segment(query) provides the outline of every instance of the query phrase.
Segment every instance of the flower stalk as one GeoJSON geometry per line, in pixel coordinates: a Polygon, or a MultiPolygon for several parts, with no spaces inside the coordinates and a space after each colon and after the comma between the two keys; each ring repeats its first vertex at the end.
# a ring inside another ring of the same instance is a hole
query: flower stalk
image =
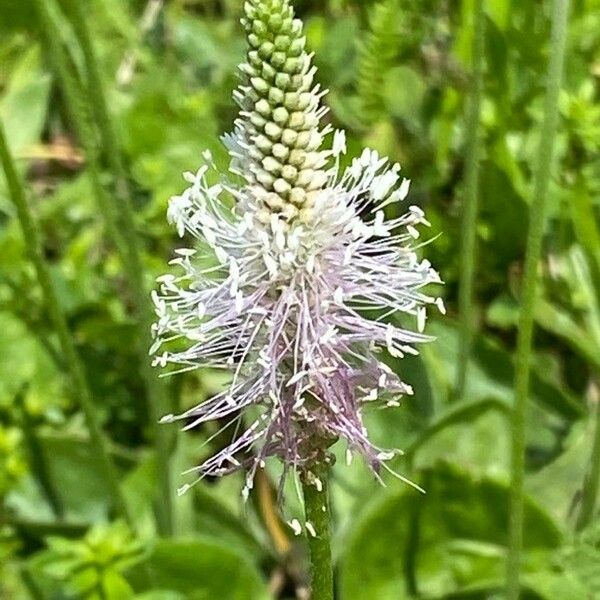
{"type": "Polygon", "coordinates": [[[466,119],[466,161],[464,187],[464,201],[461,219],[461,271],[459,294],[460,339],[456,387],[456,399],[463,399],[466,383],[469,359],[471,351],[474,331],[474,280],[476,265],[476,242],[479,195],[479,178],[481,135],[479,129],[480,121],[481,101],[483,93],[485,22],[483,7],[483,0],[476,0],[474,4],[472,56],[472,81],[466,119]]]}
{"type": "Polygon", "coordinates": [[[305,522],[306,535],[310,554],[311,600],[333,600],[333,576],[330,537],[331,524],[329,498],[329,472],[330,466],[324,454],[302,473],[301,477],[305,508],[306,524],[305,522]]]}
{"type": "Polygon", "coordinates": [[[174,526],[172,512],[172,501],[173,497],[170,458],[171,450],[174,444],[172,432],[160,426],[159,421],[166,408],[167,392],[163,383],[156,375],[147,359],[147,352],[152,343],[151,330],[153,314],[147,302],[148,288],[144,279],[145,270],[142,262],[141,251],[132,208],[131,191],[121,149],[107,103],[105,89],[91,36],[81,0],[72,0],[68,3],[70,19],[82,50],[88,79],[86,89],[87,96],[98,126],[104,152],[114,179],[118,201],[113,201],[122,224],[124,244],[127,248],[126,271],[134,298],[135,310],[140,320],[140,338],[138,345],[140,369],[149,399],[150,414],[155,437],[158,479],[161,488],[157,506],[159,527],[164,534],[172,533],[174,526]]]}
{"type": "Polygon", "coordinates": [[[167,410],[167,397],[165,388],[148,365],[147,349],[151,342],[149,330],[153,318],[147,302],[147,293],[143,275],[144,271],[140,255],[131,207],[127,195],[126,177],[116,139],[109,116],[99,71],[85,18],[78,0],[70,2],[70,9],[76,33],[82,47],[88,78],[86,84],[87,94],[83,93],[69,67],[60,39],[60,33],[50,14],[45,0],[34,0],[49,56],[63,92],[66,107],[78,138],[86,153],[87,169],[95,196],[109,232],[122,261],[139,323],[140,335],[137,346],[141,373],[148,397],[150,419],[154,428],[157,460],[157,470],[160,492],[156,505],[158,531],[165,536],[173,531],[172,504],[172,492],[169,457],[172,444],[172,434],[158,425],[161,416],[167,410]],[[105,152],[115,176],[118,197],[110,196],[100,180],[101,148],[87,108],[88,98],[93,108],[94,115],[99,124],[105,152]]]}
{"type": "Polygon", "coordinates": [[[117,471],[109,453],[108,443],[103,434],[91,391],[86,374],[64,314],[60,306],[57,293],[44,254],[40,231],[28,205],[22,183],[19,177],[5,137],[4,130],[0,123],[0,159],[5,173],[9,191],[17,211],[17,215],[46,304],[55,327],[66,363],[70,372],[75,399],[80,404],[93,447],[102,467],[107,486],[116,510],[133,529],[134,521],[129,511],[123,494],[119,485],[117,471]]]}
{"type": "Polygon", "coordinates": [[[534,172],[533,193],[524,269],[516,355],[515,396],[512,419],[511,476],[509,540],[507,567],[506,596],[508,600],[517,600],[520,593],[520,572],[522,557],[524,514],[524,487],[526,442],[525,421],[529,385],[536,292],[538,283],[538,266],[541,254],[547,203],[547,193],[553,164],[555,136],[559,117],[558,100],[563,74],[568,18],[569,0],[553,0],[551,41],[544,115],[538,152],[534,172]]]}
{"type": "MultiPolygon", "coordinates": [[[[66,5],[68,9],[67,15],[70,19],[76,36],[82,51],[87,79],[85,87],[85,92],[99,131],[103,153],[109,166],[113,176],[117,193],[121,201],[117,204],[117,208],[123,221],[129,231],[134,231],[135,227],[131,204],[131,191],[128,184],[128,179],[118,138],[108,108],[104,84],[81,0],[70,0],[66,5]]],[[[136,246],[137,238],[128,239],[132,260],[140,254],[136,246]]]]}

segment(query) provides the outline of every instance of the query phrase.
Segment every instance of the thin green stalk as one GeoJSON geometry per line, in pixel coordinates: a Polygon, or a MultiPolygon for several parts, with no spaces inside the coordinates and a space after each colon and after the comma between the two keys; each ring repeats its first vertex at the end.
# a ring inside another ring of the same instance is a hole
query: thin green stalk
{"type": "MultiPolygon", "coordinates": [[[[69,67],[66,55],[60,41],[60,32],[48,11],[47,3],[43,0],[34,0],[50,58],[62,90],[67,110],[78,138],[86,153],[87,169],[100,210],[105,220],[107,228],[121,258],[139,322],[140,336],[137,346],[140,371],[144,381],[149,403],[149,413],[155,434],[158,477],[160,492],[156,505],[158,530],[162,535],[170,535],[173,529],[172,510],[173,495],[170,474],[170,461],[172,434],[168,429],[159,425],[160,417],[168,412],[166,390],[152,369],[146,351],[151,346],[150,329],[152,317],[131,209],[128,198],[109,195],[102,185],[100,177],[100,150],[95,130],[91,125],[85,96],[69,67]]],[[[82,47],[89,79],[89,95],[96,119],[100,124],[107,155],[116,171],[117,181],[125,182],[125,172],[118,154],[118,145],[110,122],[99,74],[84,16],[78,3],[73,3],[73,9],[75,28],[82,47]]]]}
{"type": "Polygon", "coordinates": [[[466,159],[464,189],[464,201],[461,219],[461,271],[459,293],[460,341],[457,371],[456,398],[463,399],[467,377],[468,363],[471,351],[474,329],[474,281],[476,262],[476,234],[479,198],[479,171],[481,136],[479,132],[481,100],[483,94],[485,21],[483,7],[483,0],[474,0],[472,58],[472,82],[466,118],[466,159]]]}
{"type": "Polygon", "coordinates": [[[310,552],[311,578],[311,600],[333,600],[333,581],[332,560],[330,544],[330,513],[328,483],[329,479],[329,464],[324,459],[312,464],[309,470],[301,476],[302,482],[306,520],[307,540],[310,552]]]}
{"type": "Polygon", "coordinates": [[[55,327],[66,362],[70,371],[75,396],[83,411],[91,442],[100,461],[111,496],[117,510],[132,528],[133,520],[129,514],[125,500],[119,485],[117,472],[109,454],[108,445],[101,430],[100,422],[83,366],[59,303],[58,296],[51,278],[50,271],[45,259],[40,232],[27,203],[24,190],[8,148],[3,128],[0,123],[0,159],[2,163],[11,197],[17,210],[17,214],[45,301],[55,327]]]}
{"type": "Polygon", "coordinates": [[[47,1],[42,0],[33,0],[38,14],[44,44],[62,92],[68,117],[86,154],[87,171],[94,195],[104,218],[110,235],[117,247],[119,253],[125,262],[128,255],[127,246],[120,231],[120,224],[115,208],[101,182],[99,162],[99,151],[97,138],[87,111],[85,100],[81,92],[79,83],[72,72],[64,49],[62,45],[60,31],[50,14],[47,1]]]}
{"type": "Polygon", "coordinates": [[[168,412],[166,405],[166,389],[151,366],[147,353],[152,343],[151,328],[154,318],[149,299],[149,293],[144,280],[144,270],[132,206],[131,192],[120,146],[108,108],[104,85],[92,40],[81,0],[71,0],[68,5],[70,18],[76,35],[82,50],[88,79],[86,88],[88,100],[97,123],[108,164],[115,180],[119,201],[114,203],[125,232],[124,239],[128,254],[127,275],[131,284],[136,312],[141,322],[141,332],[139,350],[140,370],[145,383],[150,402],[150,414],[154,427],[157,459],[158,479],[161,486],[160,503],[160,518],[164,523],[164,533],[172,532],[171,507],[173,495],[170,474],[170,451],[172,447],[172,429],[159,425],[160,418],[168,412]]]}
{"type": "Polygon", "coordinates": [[[585,479],[581,504],[576,523],[576,527],[577,531],[581,531],[590,524],[594,516],[600,489],[600,403],[596,398],[595,415],[595,425],[594,438],[590,462],[590,466],[585,479]]]}
{"type": "Polygon", "coordinates": [[[562,80],[565,53],[569,0],[553,0],[551,50],[548,69],[544,119],[534,173],[534,181],[524,273],[516,355],[515,394],[512,423],[511,482],[510,507],[509,542],[507,561],[507,600],[517,600],[520,592],[520,571],[523,540],[525,456],[526,447],[525,430],[525,418],[528,394],[536,291],[538,280],[537,270],[541,252],[545,221],[547,194],[554,154],[554,144],[559,115],[558,110],[558,98],[562,80]]]}
{"type": "MultiPolygon", "coordinates": [[[[108,108],[104,86],[92,39],[84,12],[81,0],[70,0],[67,5],[69,9],[69,16],[82,51],[88,80],[86,87],[87,98],[92,111],[100,134],[103,150],[115,180],[117,192],[123,201],[117,205],[120,215],[130,232],[135,229],[131,205],[131,197],[121,149],[108,108]]],[[[138,242],[135,236],[129,242],[131,246],[130,252],[133,258],[139,255],[138,248],[133,246],[138,242]]]]}

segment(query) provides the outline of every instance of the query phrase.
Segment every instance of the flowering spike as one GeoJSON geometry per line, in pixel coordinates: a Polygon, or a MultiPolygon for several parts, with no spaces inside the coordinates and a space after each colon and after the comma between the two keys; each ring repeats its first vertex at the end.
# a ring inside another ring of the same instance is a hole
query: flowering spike
{"type": "Polygon", "coordinates": [[[310,220],[316,197],[327,182],[326,166],[330,153],[320,149],[329,128],[320,129],[319,122],[328,109],[321,106],[322,91],[314,82],[316,68],[311,66],[311,55],[307,54],[301,21],[294,18],[294,12],[288,0],[251,0],[245,4],[245,16],[242,21],[246,31],[248,46],[246,61],[240,67],[243,82],[233,95],[242,110],[232,133],[223,137],[232,157],[232,170],[244,178],[254,189],[254,193],[263,208],[259,215],[266,222],[272,213],[279,214],[288,222],[294,220],[310,220]]]}
{"type": "Polygon", "coordinates": [[[381,359],[383,349],[395,358],[417,353],[415,345],[432,339],[422,333],[426,323],[425,304],[443,309],[442,301],[422,291],[427,284],[441,281],[429,262],[416,256],[418,226],[429,226],[421,209],[415,206],[387,221],[383,208],[405,202],[410,182],[400,176],[400,167],[368,149],[341,171],[340,158],[346,151],[345,134],[335,131],[330,150],[323,148],[329,128],[320,128],[322,94],[313,82],[315,71],[306,52],[301,22],[295,19],[289,0],[247,0],[243,22],[249,45],[247,60],[241,67],[243,82],[233,95],[242,108],[233,133],[223,138],[232,156],[231,170],[243,179],[210,184],[206,173],[215,166],[209,154],[197,173],[183,175],[190,187],[170,200],[167,216],[180,235],[192,238],[193,249],[179,248],[170,264],[180,272],[158,278],[159,290],[152,295],[157,315],[151,352],[157,366],[175,365],[174,373],[205,367],[222,369],[230,374],[229,384],[221,393],[180,415],[168,415],[163,422],[182,421],[184,430],[215,419],[238,425],[245,410],[251,408],[254,418],[231,444],[193,470],[201,478],[207,475],[219,476],[244,467],[248,470],[243,496],[248,496],[256,469],[264,468],[266,457],[278,456],[287,468],[300,467],[312,460],[323,440],[345,439],[349,458],[360,453],[376,473],[394,454],[373,445],[368,439],[360,411],[366,402],[398,407],[398,398],[413,392],[381,359]],[[416,330],[402,329],[388,319],[398,313],[414,316],[416,330]],[[233,209],[223,196],[234,195],[233,209]]]}

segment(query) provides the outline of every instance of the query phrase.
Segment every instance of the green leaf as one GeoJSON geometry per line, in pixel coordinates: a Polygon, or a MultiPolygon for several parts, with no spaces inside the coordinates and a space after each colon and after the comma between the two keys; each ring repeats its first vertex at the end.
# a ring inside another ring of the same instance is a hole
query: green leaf
{"type": "Polygon", "coordinates": [[[407,456],[411,456],[433,436],[447,428],[460,423],[473,423],[480,416],[491,410],[495,410],[505,414],[509,413],[511,407],[505,403],[496,399],[491,398],[489,399],[484,399],[473,402],[468,402],[452,405],[438,416],[421,434],[410,446],[405,452],[407,456]]]}
{"type": "MultiPolygon", "coordinates": [[[[469,371],[469,379],[465,396],[472,401],[493,398],[512,403],[513,397],[514,366],[511,354],[490,335],[479,335],[475,340],[469,371]]],[[[537,406],[532,406],[532,410],[538,407],[551,410],[558,415],[572,420],[586,414],[585,408],[555,382],[549,378],[549,374],[540,369],[534,368],[531,379],[531,395],[537,406]]],[[[443,324],[434,320],[427,331],[438,338],[432,346],[432,351],[437,354],[439,367],[446,370],[446,381],[455,381],[455,366],[457,362],[457,344],[458,334],[455,325],[447,321],[443,324]]]]}
{"type": "Polygon", "coordinates": [[[42,68],[40,47],[34,44],[20,59],[10,78],[8,86],[0,101],[0,115],[11,151],[17,156],[39,140],[46,119],[50,87],[50,77],[42,68]]]}
{"type": "MultiPolygon", "coordinates": [[[[437,597],[474,588],[500,585],[504,576],[504,556],[507,539],[508,515],[508,486],[490,478],[477,478],[448,464],[439,464],[433,469],[424,471],[420,482],[427,492],[424,497],[407,488],[392,495],[381,491],[359,516],[353,532],[346,544],[341,563],[341,599],[346,600],[397,600],[414,597],[416,588],[423,595],[437,597]]],[[[528,497],[525,506],[526,537],[525,547],[529,557],[543,557],[559,545],[562,538],[561,532],[548,515],[528,497]]]]}
{"type": "Polygon", "coordinates": [[[507,273],[512,262],[522,259],[524,253],[528,219],[528,207],[517,187],[518,181],[503,169],[506,167],[487,160],[482,162],[480,189],[486,191],[481,196],[480,225],[480,233],[484,239],[480,249],[480,261],[479,272],[507,273]]]}
{"type": "Polygon", "coordinates": [[[595,341],[589,334],[589,330],[580,327],[570,316],[565,310],[562,310],[541,297],[536,303],[535,310],[535,320],[538,325],[570,345],[580,356],[600,369],[600,357],[598,345],[595,341]]]}
{"type": "Polygon", "coordinates": [[[148,560],[142,565],[143,569],[137,568],[131,572],[130,580],[136,589],[141,591],[151,584],[152,588],[158,588],[181,593],[189,600],[261,600],[269,598],[266,587],[254,565],[248,561],[246,556],[232,550],[225,544],[209,538],[199,538],[187,540],[162,540],[157,543],[148,560]],[[145,578],[145,570],[149,573],[150,581],[145,578]]]}
{"type": "Polygon", "coordinates": [[[523,577],[523,584],[525,588],[534,592],[542,600],[563,600],[568,598],[579,599],[593,598],[588,593],[588,589],[573,574],[567,573],[560,573],[549,570],[528,574],[523,577]]]}
{"type": "Polygon", "coordinates": [[[5,32],[10,32],[21,29],[31,29],[37,27],[37,19],[35,15],[35,8],[31,0],[2,0],[2,9],[0,12],[0,31],[5,32]]]}
{"type": "Polygon", "coordinates": [[[135,522],[137,532],[143,537],[147,536],[150,537],[155,534],[154,514],[152,504],[152,500],[154,496],[156,488],[156,466],[155,455],[152,453],[147,453],[134,468],[129,471],[123,481],[122,485],[123,493],[131,514],[135,522]]]}
{"type": "Polygon", "coordinates": [[[139,594],[135,596],[135,600],[187,600],[189,597],[181,593],[170,590],[162,590],[154,590],[144,593],[139,594]]]}
{"type": "Polygon", "coordinates": [[[336,19],[335,23],[330,23],[319,17],[313,18],[307,24],[306,31],[309,46],[315,53],[315,63],[318,67],[323,81],[328,81],[335,84],[338,88],[353,81],[355,74],[355,66],[356,40],[359,33],[357,19],[353,16],[336,19]]]}
{"type": "Polygon", "coordinates": [[[389,71],[385,78],[383,93],[383,100],[389,114],[395,117],[404,119],[410,123],[418,121],[426,89],[426,84],[423,78],[418,72],[411,68],[406,66],[399,66],[389,71]]]}
{"type": "Polygon", "coordinates": [[[134,593],[131,587],[121,574],[111,569],[106,572],[102,577],[102,586],[105,600],[129,600],[134,597],[134,593]]]}
{"type": "Polygon", "coordinates": [[[0,352],[2,356],[0,363],[0,407],[11,406],[15,397],[26,387],[26,405],[29,407],[37,405],[43,412],[62,400],[61,377],[52,361],[44,350],[41,341],[43,332],[37,331],[32,331],[8,311],[0,312],[0,352]],[[38,340],[33,335],[39,335],[38,340]]]}
{"type": "Polygon", "coordinates": [[[575,232],[580,243],[590,258],[594,261],[596,272],[596,276],[600,276],[600,234],[595,214],[591,196],[589,192],[582,181],[579,179],[571,197],[572,201],[569,204],[571,211],[575,232]]]}
{"type": "MultiPolygon", "coordinates": [[[[49,474],[55,488],[61,496],[67,520],[78,522],[91,522],[105,519],[110,505],[110,499],[106,486],[99,459],[94,455],[92,447],[87,440],[74,437],[60,436],[40,436],[40,442],[47,459],[49,474]]],[[[22,518],[35,520],[48,517],[49,507],[41,497],[38,488],[23,485],[10,496],[9,503],[22,518]]]]}
{"type": "Polygon", "coordinates": [[[527,490],[539,500],[556,519],[565,522],[572,514],[577,512],[574,500],[580,490],[585,477],[593,441],[594,427],[591,418],[588,422],[581,422],[574,425],[570,433],[563,443],[560,454],[551,462],[543,468],[529,476],[527,490]]]}

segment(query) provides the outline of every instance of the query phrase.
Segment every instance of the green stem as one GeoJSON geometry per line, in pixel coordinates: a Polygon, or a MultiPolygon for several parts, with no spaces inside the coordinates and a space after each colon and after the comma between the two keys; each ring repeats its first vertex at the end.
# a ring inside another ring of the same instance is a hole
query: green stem
{"type": "MultiPolygon", "coordinates": [[[[103,150],[116,183],[117,192],[122,201],[117,206],[121,216],[129,231],[134,231],[135,227],[131,205],[131,193],[127,180],[127,174],[124,164],[120,146],[108,108],[104,86],[92,39],[82,5],[81,0],[70,0],[67,5],[69,9],[69,16],[82,51],[88,80],[86,87],[87,98],[93,112],[101,138],[103,150]]],[[[133,246],[137,243],[135,236],[129,243],[132,259],[139,255],[138,248],[133,246]]]]}
{"type": "MultiPolygon", "coordinates": [[[[60,40],[60,32],[49,13],[46,0],[34,0],[48,52],[63,93],[66,108],[78,138],[86,153],[87,169],[95,196],[109,232],[123,263],[139,324],[140,335],[137,346],[140,373],[144,381],[149,403],[149,413],[155,436],[160,497],[156,505],[158,530],[162,535],[170,535],[173,529],[172,510],[173,495],[170,474],[170,457],[172,446],[172,435],[169,429],[159,425],[161,416],[169,412],[165,388],[151,367],[147,352],[151,344],[150,327],[153,320],[149,298],[144,280],[144,271],[140,255],[131,207],[126,196],[125,184],[118,185],[125,197],[110,196],[102,185],[100,175],[100,153],[96,133],[91,124],[85,97],[71,71],[60,40]]],[[[115,168],[117,181],[124,182],[125,172],[118,154],[118,145],[111,126],[95,57],[82,10],[77,1],[72,3],[75,29],[81,44],[89,79],[88,91],[95,117],[101,126],[102,136],[111,165],[115,168]]]]}
{"type": "Polygon", "coordinates": [[[117,471],[110,457],[107,443],[101,430],[100,422],[82,362],[77,351],[64,314],[61,309],[56,290],[50,274],[50,270],[45,258],[39,229],[27,203],[24,190],[8,148],[3,128],[0,124],[0,159],[2,163],[11,197],[15,205],[18,217],[46,304],[55,327],[66,362],[70,371],[75,396],[83,411],[91,442],[101,463],[106,481],[116,508],[122,517],[133,527],[133,522],[127,509],[126,503],[118,482],[117,471]]]}
{"type": "Polygon", "coordinates": [[[125,232],[123,243],[127,250],[127,274],[131,285],[136,312],[140,320],[141,332],[139,347],[140,369],[150,401],[150,414],[154,428],[157,460],[158,478],[161,489],[158,511],[159,522],[163,534],[172,533],[173,527],[172,516],[172,506],[173,491],[170,474],[170,454],[173,443],[171,429],[160,425],[160,418],[169,411],[166,405],[166,390],[154,371],[148,358],[148,350],[152,344],[151,328],[154,318],[149,297],[149,292],[144,280],[144,270],[132,206],[131,192],[120,146],[108,108],[104,85],[86,18],[81,0],[71,0],[69,4],[71,21],[83,53],[88,79],[86,88],[88,98],[98,126],[104,150],[116,184],[116,189],[120,199],[115,204],[125,232]]]}
{"type": "Polygon", "coordinates": [[[329,477],[329,463],[324,459],[312,464],[309,470],[302,475],[302,483],[305,507],[307,538],[310,553],[311,573],[311,600],[333,600],[333,580],[332,561],[330,543],[330,513],[328,483],[329,477]]]}
{"type": "Polygon", "coordinates": [[[553,160],[555,135],[558,123],[558,97],[562,81],[568,18],[568,0],[553,0],[551,52],[548,69],[544,119],[534,173],[534,184],[523,279],[523,286],[516,355],[515,394],[512,423],[511,483],[509,538],[507,562],[507,600],[517,600],[520,592],[520,571],[523,540],[525,455],[526,448],[525,421],[529,384],[535,302],[538,279],[537,269],[541,253],[545,221],[547,194],[553,160]]]}
{"type": "Polygon", "coordinates": [[[462,244],[461,249],[461,273],[459,293],[460,343],[458,360],[456,390],[456,399],[462,399],[465,391],[469,358],[471,351],[474,329],[474,281],[476,261],[476,237],[479,196],[479,170],[481,137],[479,133],[481,102],[483,93],[485,20],[483,8],[483,0],[475,0],[473,20],[472,67],[472,83],[466,118],[466,159],[464,189],[464,201],[461,219],[462,244]]]}
{"type": "Polygon", "coordinates": [[[583,489],[583,494],[580,509],[576,523],[576,528],[578,532],[586,528],[593,519],[600,489],[600,403],[596,399],[595,416],[595,430],[589,470],[586,477],[583,489]]]}
{"type": "Polygon", "coordinates": [[[123,257],[127,256],[127,248],[120,230],[120,224],[115,208],[101,182],[98,143],[79,83],[72,72],[64,49],[61,42],[61,34],[59,28],[50,14],[48,4],[45,0],[34,0],[39,19],[46,51],[48,55],[62,92],[66,111],[70,122],[74,128],[76,135],[86,154],[87,170],[93,192],[110,235],[117,247],[119,254],[123,257]]]}

